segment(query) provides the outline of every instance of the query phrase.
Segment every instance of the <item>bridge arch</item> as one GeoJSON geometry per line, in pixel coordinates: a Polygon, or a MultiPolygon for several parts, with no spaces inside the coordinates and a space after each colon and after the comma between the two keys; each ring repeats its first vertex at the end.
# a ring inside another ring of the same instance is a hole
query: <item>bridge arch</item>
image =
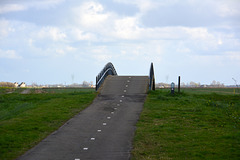
{"type": "Polygon", "coordinates": [[[110,62],[108,63],[107,63],[101,71],[96,77],[96,91],[98,90],[101,85],[101,83],[102,85],[105,79],[108,75],[117,75],[117,73],[112,63],[110,62]]]}

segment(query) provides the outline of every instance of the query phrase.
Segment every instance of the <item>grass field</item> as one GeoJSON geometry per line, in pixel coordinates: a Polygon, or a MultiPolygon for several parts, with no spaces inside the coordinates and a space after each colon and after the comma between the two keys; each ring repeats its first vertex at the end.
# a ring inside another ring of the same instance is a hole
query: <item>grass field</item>
{"type": "Polygon", "coordinates": [[[165,159],[217,159],[240,159],[240,94],[233,94],[233,89],[183,89],[181,94],[171,95],[169,90],[161,89],[149,93],[144,105],[144,108],[137,126],[136,134],[134,140],[134,148],[132,152],[133,156],[132,159],[140,160],[144,159],[145,160],[150,159],[154,160],[165,159]]]}
{"type": "MultiPolygon", "coordinates": [[[[183,89],[181,94],[171,95],[168,88],[155,91],[149,93],[144,105],[144,109],[139,120],[134,140],[133,159],[139,160],[146,159],[236,159],[240,159],[240,94],[235,91],[231,88],[224,89],[204,88],[183,89]]],[[[74,88],[64,89],[59,88],[51,89],[26,89],[0,88],[0,160],[9,160],[14,159],[35,145],[40,141],[90,104],[96,95],[94,89],[72,89],[74,88]]]]}
{"type": "Polygon", "coordinates": [[[34,146],[40,141],[52,132],[59,128],[62,125],[69,119],[78,113],[90,104],[96,95],[94,89],[25,89],[0,88],[0,160],[9,160],[14,159],[22,154],[29,149],[34,146]]]}

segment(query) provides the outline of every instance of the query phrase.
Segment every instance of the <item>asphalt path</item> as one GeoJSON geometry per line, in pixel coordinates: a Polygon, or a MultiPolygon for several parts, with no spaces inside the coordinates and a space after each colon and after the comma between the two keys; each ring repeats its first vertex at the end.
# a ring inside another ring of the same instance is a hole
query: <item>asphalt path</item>
{"type": "Polygon", "coordinates": [[[56,131],[50,135],[33,148],[17,159],[20,160],[92,160],[127,160],[131,158],[132,143],[137,121],[142,110],[144,101],[146,97],[148,82],[148,76],[108,76],[100,90],[100,92],[91,105],[71,119],[56,131]]]}

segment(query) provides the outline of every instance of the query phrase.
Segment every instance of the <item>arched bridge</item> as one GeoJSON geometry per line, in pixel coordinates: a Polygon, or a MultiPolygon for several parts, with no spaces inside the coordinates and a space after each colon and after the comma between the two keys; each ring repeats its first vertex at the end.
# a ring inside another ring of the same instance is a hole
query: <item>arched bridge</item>
{"type": "Polygon", "coordinates": [[[150,69],[149,76],[119,76],[116,71],[116,70],[111,62],[108,62],[102,70],[96,77],[96,91],[101,90],[102,95],[103,94],[129,94],[133,94],[146,93],[148,89],[149,90],[155,90],[155,78],[154,74],[153,63],[151,63],[150,69]],[[132,83],[131,84],[131,85],[128,84],[132,83]]]}
{"type": "Polygon", "coordinates": [[[93,103],[80,113],[71,119],[56,131],[50,135],[36,146],[17,159],[20,160],[27,160],[31,159],[44,160],[49,159],[64,160],[68,159],[72,160],[81,159],[116,160],[129,160],[131,156],[132,143],[137,121],[142,110],[147,90],[155,90],[155,82],[154,77],[153,64],[151,64],[149,76],[119,76],[116,71],[112,63],[108,63],[99,74],[96,78],[96,89],[100,92],[93,102],[93,103]]]}

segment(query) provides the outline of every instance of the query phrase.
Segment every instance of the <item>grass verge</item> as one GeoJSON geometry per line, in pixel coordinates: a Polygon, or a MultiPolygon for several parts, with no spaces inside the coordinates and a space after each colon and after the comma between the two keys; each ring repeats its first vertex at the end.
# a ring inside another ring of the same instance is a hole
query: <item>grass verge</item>
{"type": "Polygon", "coordinates": [[[149,93],[144,105],[143,111],[138,122],[134,140],[134,147],[132,154],[133,160],[148,159],[150,160],[169,159],[240,159],[240,95],[221,94],[208,92],[206,93],[195,91],[187,91],[180,94],[171,95],[169,91],[165,90],[158,90],[149,93]]]}
{"type": "Polygon", "coordinates": [[[8,88],[1,88],[0,91],[0,160],[10,160],[16,158],[34,146],[49,134],[57,129],[62,125],[69,119],[78,113],[89,105],[96,96],[94,90],[74,89],[66,89],[58,90],[60,89],[40,91],[32,89],[28,94],[20,94],[23,90],[14,89],[8,88]]]}

